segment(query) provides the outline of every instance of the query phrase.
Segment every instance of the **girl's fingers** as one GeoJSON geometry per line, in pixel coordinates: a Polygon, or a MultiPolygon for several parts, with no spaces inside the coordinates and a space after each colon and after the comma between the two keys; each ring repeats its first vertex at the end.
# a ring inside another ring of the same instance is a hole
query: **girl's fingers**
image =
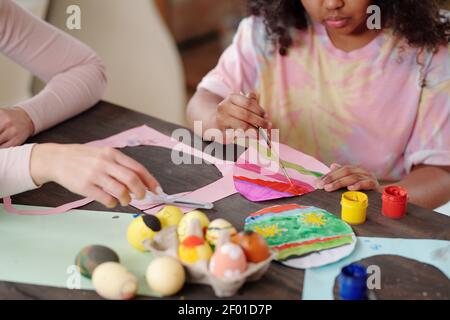
{"type": "Polygon", "coordinates": [[[330,192],[335,191],[348,186],[353,185],[362,180],[361,176],[355,174],[355,175],[346,176],[342,178],[336,180],[330,183],[325,185],[324,188],[325,191],[330,192]]]}
{"type": "Polygon", "coordinates": [[[139,177],[133,171],[126,168],[117,164],[109,164],[106,168],[107,175],[109,175],[127,188],[129,192],[133,193],[138,199],[144,199],[147,189],[139,177]]]}
{"type": "Polygon", "coordinates": [[[377,189],[378,183],[375,181],[370,179],[366,179],[358,182],[348,187],[348,190],[352,191],[365,190],[372,190],[377,189]]]}
{"type": "Polygon", "coordinates": [[[332,164],[331,164],[330,168],[332,171],[338,169],[342,167],[341,165],[334,163],[332,164]]]}
{"type": "MultiPolygon", "coordinates": [[[[149,191],[155,192],[160,185],[158,181],[151,175],[145,167],[138,162],[122,153],[118,152],[115,157],[117,163],[126,167],[134,171],[138,176],[149,191]]],[[[138,198],[139,198],[139,194],[135,194],[138,198]]],[[[145,193],[142,197],[145,197],[145,193]]]]}
{"type": "Polygon", "coordinates": [[[230,100],[233,104],[250,112],[262,118],[264,118],[265,113],[264,109],[260,106],[255,98],[250,96],[251,97],[246,97],[242,95],[238,94],[235,94],[230,96],[230,100]]]}
{"type": "Polygon", "coordinates": [[[97,201],[102,204],[108,208],[113,208],[117,206],[117,200],[112,196],[106,192],[99,188],[95,186],[92,186],[85,191],[85,196],[86,196],[97,201]]]}
{"type": "Polygon", "coordinates": [[[227,113],[231,116],[235,118],[245,122],[254,127],[255,126],[265,128],[267,128],[269,123],[267,120],[260,116],[238,105],[232,104],[234,105],[230,105],[227,109],[227,113]]]}
{"type": "Polygon", "coordinates": [[[322,188],[326,185],[334,182],[347,176],[358,174],[362,175],[369,176],[369,173],[360,168],[352,166],[344,166],[338,168],[319,179],[318,183],[317,181],[317,187],[322,188]]]}

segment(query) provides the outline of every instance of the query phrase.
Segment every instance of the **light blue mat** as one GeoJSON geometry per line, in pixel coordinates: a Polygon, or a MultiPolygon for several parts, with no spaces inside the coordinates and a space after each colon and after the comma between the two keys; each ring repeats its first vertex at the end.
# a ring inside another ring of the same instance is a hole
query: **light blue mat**
{"type": "MultiPolygon", "coordinates": [[[[127,226],[133,218],[131,214],[77,210],[62,214],[47,216],[24,216],[8,214],[0,204],[0,280],[5,281],[66,288],[72,288],[80,282],[80,289],[93,289],[91,281],[81,276],[81,281],[77,281],[78,274],[73,267],[76,255],[83,247],[94,244],[103,245],[111,248],[119,255],[121,262],[125,267],[139,278],[139,295],[158,296],[148,288],[145,279],[145,271],[152,258],[152,254],[139,252],[130,246],[126,240],[127,226]]],[[[45,209],[27,206],[16,206],[20,209],[45,209]]]]}
{"type": "Polygon", "coordinates": [[[355,250],[351,255],[340,261],[333,264],[318,268],[308,269],[305,273],[303,292],[303,300],[334,300],[333,291],[335,280],[344,266],[368,257],[379,255],[397,255],[412,259],[432,265],[441,270],[446,276],[450,278],[450,241],[438,240],[406,239],[402,239],[367,237],[357,237],[358,239],[355,250]]]}

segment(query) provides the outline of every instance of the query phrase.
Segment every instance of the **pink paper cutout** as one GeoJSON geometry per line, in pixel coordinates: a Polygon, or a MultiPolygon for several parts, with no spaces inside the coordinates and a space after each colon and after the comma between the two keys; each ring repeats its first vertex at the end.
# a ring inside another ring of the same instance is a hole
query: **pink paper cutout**
{"type": "Polygon", "coordinates": [[[283,162],[291,180],[292,185],[283,173],[281,166],[265,157],[263,151],[261,155],[256,148],[267,149],[265,142],[253,140],[248,149],[238,159],[234,167],[233,177],[236,190],[248,200],[256,202],[285,198],[306,194],[315,190],[315,182],[319,176],[329,172],[329,168],[317,160],[294,149],[282,144],[272,143],[272,147],[283,162]]]}
{"type": "MultiPolygon", "coordinates": [[[[223,176],[228,176],[228,179],[220,179],[213,183],[198,190],[184,193],[189,199],[207,202],[213,202],[231,195],[237,192],[232,183],[228,183],[232,180],[231,174],[233,170],[234,162],[227,161],[216,158],[192,147],[182,143],[149,127],[144,125],[120,133],[101,140],[93,141],[86,144],[97,147],[106,147],[119,148],[139,146],[143,145],[150,146],[156,146],[174,150],[181,151],[189,155],[195,156],[216,166],[223,176]]],[[[78,208],[94,201],[88,198],[69,203],[58,207],[46,210],[20,210],[14,207],[10,197],[6,197],[3,200],[4,209],[9,213],[25,215],[48,215],[65,213],[70,210],[78,208]]],[[[134,200],[130,205],[147,209],[151,212],[159,211],[163,205],[157,205],[142,203],[134,200]],[[151,209],[147,206],[153,206],[151,209]]],[[[186,211],[192,211],[192,208],[182,208],[186,211]]]]}

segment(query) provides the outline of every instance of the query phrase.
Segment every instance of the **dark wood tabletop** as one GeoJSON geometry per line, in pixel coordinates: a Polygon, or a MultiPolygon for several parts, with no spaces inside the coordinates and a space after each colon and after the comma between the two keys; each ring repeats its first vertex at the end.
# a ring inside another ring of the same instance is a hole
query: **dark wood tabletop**
{"type": "MultiPolygon", "coordinates": [[[[29,142],[83,143],[104,138],[144,124],[170,136],[173,130],[180,127],[106,102],[101,102],[96,106],[84,113],[32,138],[29,142]]],[[[374,260],[383,269],[381,297],[400,299],[450,299],[450,282],[438,269],[428,265],[396,256],[379,256],[368,260],[374,260]]],[[[374,192],[368,192],[369,199],[368,218],[365,224],[352,227],[358,236],[435,239],[450,240],[450,218],[432,211],[409,204],[407,216],[400,220],[391,220],[381,215],[381,194],[374,192]]],[[[170,151],[162,148],[140,146],[122,149],[127,154],[145,165],[156,177],[169,194],[197,189],[210,183],[221,177],[220,172],[212,165],[172,165],[170,159],[170,151]]],[[[242,231],[245,217],[250,213],[271,205],[291,203],[320,207],[340,217],[340,200],[342,192],[327,193],[323,191],[316,191],[303,196],[289,199],[269,201],[262,203],[252,203],[237,194],[216,202],[214,210],[208,212],[211,220],[220,217],[228,220],[242,231]]],[[[300,299],[303,286],[304,271],[288,268],[274,262],[265,276],[258,282],[245,284],[233,299],[300,299]]],[[[0,282],[0,299],[99,299],[94,291],[74,290],[13,283],[0,282]]],[[[15,204],[20,204],[54,207],[81,198],[54,184],[49,184],[37,190],[12,197],[15,204]]],[[[215,299],[211,287],[199,285],[187,285],[174,299],[215,299]]],[[[103,211],[108,210],[95,202],[79,209],[85,209],[103,211]]],[[[116,207],[115,212],[132,212],[131,208],[116,207]]]]}

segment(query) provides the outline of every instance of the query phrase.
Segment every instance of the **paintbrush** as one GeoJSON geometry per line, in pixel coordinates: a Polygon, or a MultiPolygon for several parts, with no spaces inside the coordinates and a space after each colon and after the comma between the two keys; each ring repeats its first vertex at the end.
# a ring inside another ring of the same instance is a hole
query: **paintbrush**
{"type": "MultiPolygon", "coordinates": [[[[253,125],[258,129],[259,134],[262,136],[266,143],[268,147],[270,152],[275,155],[276,158],[278,158],[278,162],[282,170],[284,175],[291,185],[293,185],[293,183],[289,175],[278,154],[273,150],[271,141],[267,135],[265,130],[261,127],[257,125],[253,125]]],[[[242,95],[248,98],[250,97],[249,94],[246,94],[241,91],[241,95],[242,95]]]]}

